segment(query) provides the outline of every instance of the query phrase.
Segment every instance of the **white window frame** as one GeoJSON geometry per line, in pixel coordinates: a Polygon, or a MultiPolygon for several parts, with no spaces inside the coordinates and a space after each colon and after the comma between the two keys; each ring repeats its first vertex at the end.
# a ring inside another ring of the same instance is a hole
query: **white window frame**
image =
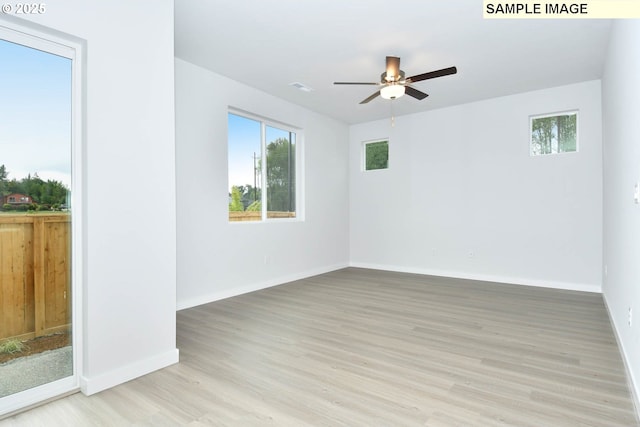
{"type": "MultiPolygon", "coordinates": [[[[267,205],[267,167],[261,168],[261,219],[254,221],[228,221],[229,224],[251,224],[293,222],[297,222],[304,221],[304,170],[303,165],[304,137],[304,133],[302,129],[298,127],[248,112],[237,108],[229,107],[227,113],[256,121],[260,123],[260,158],[264,157],[267,149],[266,132],[267,126],[294,133],[295,135],[295,181],[296,185],[295,194],[295,217],[291,218],[268,218],[267,205]]],[[[231,183],[227,182],[227,189],[231,183]]],[[[227,137],[227,150],[229,142],[227,137]]]]}
{"type": "Polygon", "coordinates": [[[0,399],[0,416],[4,416],[68,393],[80,390],[80,375],[83,370],[82,348],[83,336],[83,264],[84,233],[83,224],[86,220],[83,207],[84,193],[83,180],[84,126],[86,58],[86,42],[76,37],[27,21],[4,15],[0,20],[0,38],[15,43],[70,59],[72,63],[71,142],[71,198],[73,209],[73,215],[71,227],[72,233],[71,239],[72,249],[71,291],[73,296],[71,305],[72,313],[72,337],[73,371],[71,376],[4,397],[0,399]]]}
{"type": "Polygon", "coordinates": [[[390,138],[386,137],[385,138],[371,139],[372,140],[363,141],[361,147],[361,171],[369,173],[370,172],[376,172],[388,170],[390,167],[390,138]],[[381,142],[386,142],[387,146],[387,167],[378,169],[367,169],[366,166],[367,155],[366,150],[368,145],[376,143],[380,143],[381,142]]]}
{"type": "Polygon", "coordinates": [[[579,111],[580,110],[576,109],[562,111],[549,113],[530,115],[529,118],[529,125],[528,129],[529,135],[529,144],[528,148],[530,157],[544,157],[552,155],[562,155],[575,153],[579,153],[579,111]],[[537,119],[567,115],[574,115],[575,113],[576,119],[576,147],[575,151],[553,152],[549,153],[533,154],[533,121],[537,119]]]}

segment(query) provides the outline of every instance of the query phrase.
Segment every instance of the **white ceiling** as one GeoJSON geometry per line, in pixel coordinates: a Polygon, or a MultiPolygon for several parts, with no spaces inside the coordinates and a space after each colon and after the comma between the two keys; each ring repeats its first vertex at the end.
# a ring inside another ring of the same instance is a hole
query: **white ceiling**
{"type": "Polygon", "coordinates": [[[348,123],[357,123],[389,117],[392,103],[394,115],[402,115],[516,93],[600,78],[611,24],[610,20],[486,20],[482,18],[482,0],[407,0],[400,2],[373,0],[232,0],[175,0],[175,53],[177,57],[271,94],[348,123]],[[379,81],[387,55],[401,56],[401,67],[408,76],[457,65],[458,74],[416,83],[416,88],[431,95],[422,101],[406,96],[393,101],[377,98],[364,106],[358,103],[377,90],[375,86],[333,86],[334,81],[379,81]],[[310,94],[291,87],[291,82],[300,82],[314,89],[310,94]]]}

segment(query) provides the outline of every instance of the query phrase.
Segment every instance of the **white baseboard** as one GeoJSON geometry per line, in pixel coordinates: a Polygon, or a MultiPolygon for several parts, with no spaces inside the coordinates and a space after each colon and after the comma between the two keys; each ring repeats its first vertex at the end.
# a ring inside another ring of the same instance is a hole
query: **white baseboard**
{"type": "Polygon", "coordinates": [[[349,266],[353,267],[382,270],[407,273],[428,275],[453,278],[502,283],[509,284],[530,286],[577,291],[596,293],[602,293],[601,286],[596,285],[566,282],[545,281],[543,280],[476,274],[411,267],[355,262],[351,262],[349,266]]]}
{"type": "Polygon", "coordinates": [[[310,270],[309,270],[264,281],[247,285],[219,291],[193,298],[189,298],[177,302],[177,311],[209,303],[244,294],[294,281],[345,268],[350,265],[347,263],[341,263],[310,270]]]}
{"type": "Polygon", "coordinates": [[[80,389],[86,395],[91,395],[118,385],[174,364],[179,362],[179,349],[175,349],[120,367],[114,370],[92,377],[86,377],[82,376],[80,379],[80,389]]]}
{"type": "Polygon", "coordinates": [[[603,294],[603,298],[610,322],[612,326],[618,347],[621,354],[624,365],[625,366],[626,376],[632,399],[635,407],[637,420],[640,424],[640,383],[635,379],[632,371],[630,368],[631,364],[625,351],[624,346],[619,334],[607,300],[606,295],[603,294]]]}

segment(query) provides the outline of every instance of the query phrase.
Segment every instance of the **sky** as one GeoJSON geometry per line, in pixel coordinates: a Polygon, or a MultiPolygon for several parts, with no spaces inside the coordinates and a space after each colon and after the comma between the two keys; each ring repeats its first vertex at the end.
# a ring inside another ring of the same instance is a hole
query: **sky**
{"type": "MultiPolygon", "coordinates": [[[[20,179],[37,173],[42,180],[58,180],[71,189],[71,60],[0,39],[0,165],[4,164],[8,173],[8,179],[20,179]]],[[[257,158],[256,165],[261,154],[260,143],[260,122],[229,113],[229,189],[233,185],[254,185],[254,153],[257,158]]],[[[267,142],[287,135],[287,131],[267,126],[267,142]]]]}
{"type": "Polygon", "coordinates": [[[0,165],[4,164],[8,173],[8,179],[21,179],[30,174],[37,174],[43,180],[58,180],[71,189],[71,72],[72,60],[19,45],[0,39],[0,165]]]}
{"type": "MultiPolygon", "coordinates": [[[[261,153],[261,125],[259,121],[254,120],[230,113],[228,116],[228,133],[229,145],[228,143],[229,192],[234,185],[249,185],[254,186],[254,153],[257,158],[255,164],[257,167],[261,153]]],[[[279,138],[288,138],[288,131],[266,125],[266,144],[279,138]]],[[[261,188],[260,182],[260,178],[258,175],[256,187],[261,188]]]]}
{"type": "MultiPolygon", "coordinates": [[[[261,153],[261,127],[260,122],[229,113],[228,118],[228,136],[229,142],[228,147],[229,189],[235,185],[244,185],[249,184],[254,187],[254,164],[253,156],[260,157],[261,153]]],[[[258,166],[258,158],[255,162],[258,166]]],[[[260,187],[258,178],[258,183],[257,187],[260,187]]]]}

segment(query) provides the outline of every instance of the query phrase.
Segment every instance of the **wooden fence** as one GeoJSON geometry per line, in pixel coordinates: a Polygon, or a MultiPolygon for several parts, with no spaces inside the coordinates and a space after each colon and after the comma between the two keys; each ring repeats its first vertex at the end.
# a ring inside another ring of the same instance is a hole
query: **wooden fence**
{"type": "Polygon", "coordinates": [[[0,214],[0,340],[9,338],[26,339],[49,334],[70,328],[71,320],[71,215],[67,213],[58,214],[0,214]]]}
{"type": "MultiPolygon", "coordinates": [[[[259,221],[262,219],[262,215],[260,211],[229,211],[229,221],[235,222],[238,221],[259,221]]],[[[267,211],[267,218],[296,218],[296,212],[267,211]]]]}

